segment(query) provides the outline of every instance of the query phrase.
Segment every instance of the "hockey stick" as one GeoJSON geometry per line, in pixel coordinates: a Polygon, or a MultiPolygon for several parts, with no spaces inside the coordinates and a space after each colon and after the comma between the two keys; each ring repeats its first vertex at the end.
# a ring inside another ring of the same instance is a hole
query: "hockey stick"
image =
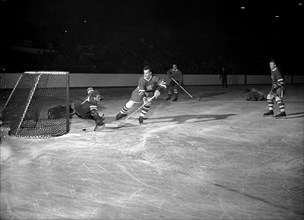
{"type": "MultiPolygon", "coordinates": [[[[95,126],[94,131],[96,131],[98,126],[101,126],[97,124],[99,123],[96,123],[95,126]]],[[[103,113],[102,118],[104,118],[104,114],[103,113]]],[[[104,125],[103,123],[102,128],[104,125]]]]}
{"type": "Polygon", "coordinates": [[[127,120],[131,117],[137,112],[144,107],[147,103],[152,101],[155,97],[154,95],[153,97],[152,97],[146,102],[145,102],[131,114],[126,118],[122,121],[120,121],[117,123],[105,124],[105,127],[108,128],[119,128],[127,124],[127,120]]]}
{"type": "Polygon", "coordinates": [[[94,130],[95,132],[97,130],[98,124],[96,123],[94,130]]]}
{"type": "Polygon", "coordinates": [[[193,98],[193,96],[186,91],[181,85],[174,80],[174,78],[170,78],[185,92],[190,98],[193,98]]]}

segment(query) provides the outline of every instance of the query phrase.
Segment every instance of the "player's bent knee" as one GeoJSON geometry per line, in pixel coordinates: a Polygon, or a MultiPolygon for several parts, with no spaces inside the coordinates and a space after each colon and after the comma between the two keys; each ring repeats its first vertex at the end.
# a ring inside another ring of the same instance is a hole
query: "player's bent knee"
{"type": "Polygon", "coordinates": [[[132,101],[134,100],[129,100],[126,104],[125,106],[130,109],[131,107],[132,109],[133,105],[137,102],[132,101]]]}
{"type": "Polygon", "coordinates": [[[275,97],[271,94],[268,94],[267,96],[267,100],[271,100],[275,97]]]}
{"type": "Polygon", "coordinates": [[[282,101],[282,99],[280,97],[276,96],[275,99],[276,102],[282,101]]]}

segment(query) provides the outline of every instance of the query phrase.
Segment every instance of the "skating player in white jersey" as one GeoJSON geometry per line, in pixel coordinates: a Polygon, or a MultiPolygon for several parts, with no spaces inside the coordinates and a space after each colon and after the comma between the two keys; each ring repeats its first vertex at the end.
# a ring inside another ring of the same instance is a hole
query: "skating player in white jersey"
{"type": "Polygon", "coordinates": [[[273,108],[274,104],[274,100],[276,101],[279,107],[280,111],[281,112],[274,117],[277,118],[281,118],[286,117],[285,106],[284,101],[283,103],[284,89],[284,84],[285,84],[281,74],[273,58],[270,62],[270,67],[272,83],[272,87],[268,95],[267,94],[268,107],[269,111],[263,115],[266,116],[273,116],[274,114],[273,108]]]}
{"type": "Polygon", "coordinates": [[[151,69],[148,65],[143,68],[143,76],[139,78],[138,84],[137,88],[133,90],[132,94],[129,101],[125,104],[117,115],[115,120],[118,120],[122,118],[127,116],[127,112],[135,105],[133,104],[139,103],[143,100],[146,104],[142,107],[140,116],[139,117],[139,124],[143,124],[144,117],[147,113],[149,110],[151,105],[151,101],[147,101],[154,96],[156,100],[158,96],[159,97],[161,91],[166,89],[166,82],[162,79],[157,76],[153,75],[151,69]]]}

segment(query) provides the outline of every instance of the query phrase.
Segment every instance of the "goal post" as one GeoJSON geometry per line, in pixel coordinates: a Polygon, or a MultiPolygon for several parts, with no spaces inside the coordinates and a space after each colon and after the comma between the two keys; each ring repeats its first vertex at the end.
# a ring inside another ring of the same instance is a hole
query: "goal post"
{"type": "Polygon", "coordinates": [[[5,104],[2,113],[2,126],[8,128],[9,128],[9,135],[20,137],[26,137],[43,138],[59,136],[69,133],[69,120],[70,116],[69,111],[69,72],[57,71],[28,71],[21,74],[5,104]],[[60,109],[60,112],[55,117],[51,116],[49,110],[52,109],[60,109]]]}

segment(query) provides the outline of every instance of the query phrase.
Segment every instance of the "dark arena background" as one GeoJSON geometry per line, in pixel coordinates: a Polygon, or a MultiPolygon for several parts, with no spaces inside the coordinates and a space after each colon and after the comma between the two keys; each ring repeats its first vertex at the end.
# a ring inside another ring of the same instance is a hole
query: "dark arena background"
{"type": "Polygon", "coordinates": [[[269,1],[249,0],[204,0],[200,1],[146,0],[1,0],[0,5],[1,28],[0,43],[1,51],[0,68],[0,121],[1,173],[0,219],[52,219],[141,219],[268,220],[302,220],[304,216],[304,133],[304,79],[302,67],[303,60],[303,18],[304,12],[302,0],[269,1]],[[168,87],[158,98],[151,101],[151,108],[145,117],[143,124],[139,124],[142,102],[136,104],[129,110],[127,119],[116,120],[116,116],[127,102],[143,74],[143,66],[150,65],[153,73],[162,78],[169,85],[170,79],[166,73],[175,63],[183,74],[183,82],[179,88],[177,101],[168,100],[168,87]],[[105,126],[96,126],[94,120],[80,118],[76,114],[69,116],[69,103],[86,100],[88,86],[101,92],[102,100],[97,105],[99,115],[105,115],[105,126]],[[285,83],[283,103],[274,101],[273,110],[275,116],[284,108],[287,116],[279,118],[263,115],[268,111],[269,103],[266,98],[273,86],[269,63],[274,59],[285,83]],[[264,100],[250,101],[244,90],[253,88],[264,94],[264,100]],[[48,114],[51,107],[62,109],[60,120],[48,114]],[[220,76],[224,70],[227,77],[227,86],[222,85],[220,76]],[[20,128],[32,131],[23,135],[16,135],[20,128]],[[25,73],[30,74],[24,83],[19,77],[25,77],[25,73]]]}

